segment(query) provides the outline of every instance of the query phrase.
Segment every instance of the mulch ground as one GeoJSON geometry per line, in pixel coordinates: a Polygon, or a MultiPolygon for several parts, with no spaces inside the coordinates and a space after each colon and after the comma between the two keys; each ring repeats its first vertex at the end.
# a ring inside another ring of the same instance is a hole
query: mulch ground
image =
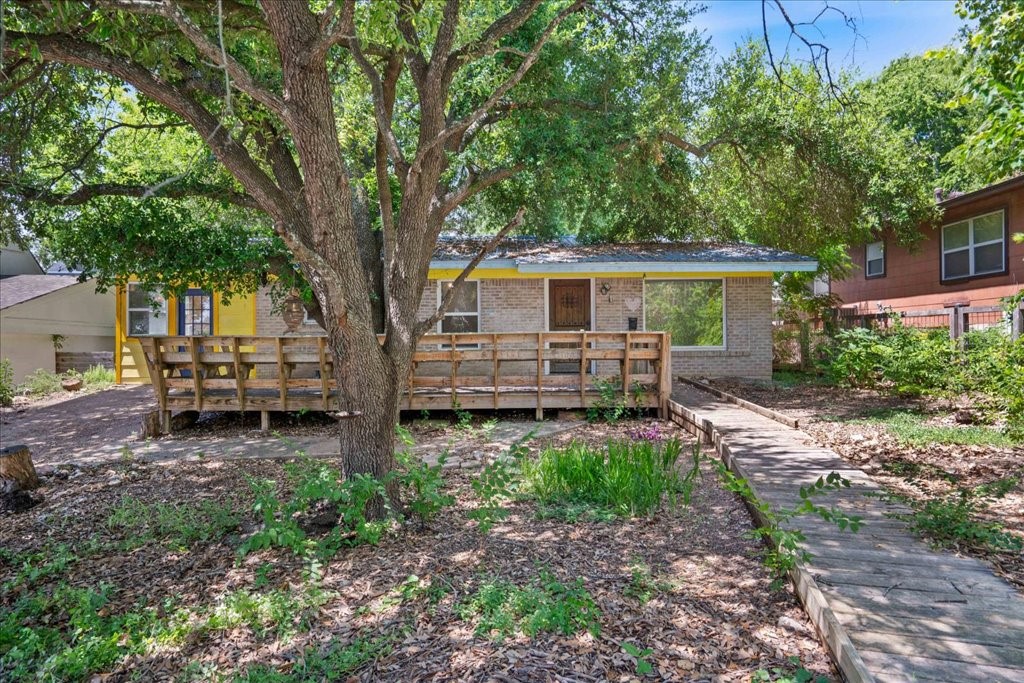
{"type": "MultiPolygon", "coordinates": [[[[835,676],[827,654],[791,593],[770,591],[770,578],[760,563],[761,546],[744,536],[751,526],[750,515],[736,497],[722,490],[709,469],[699,481],[692,507],[660,513],[655,519],[574,523],[538,519],[532,502],[513,502],[511,516],[485,536],[465,514],[475,503],[469,483],[475,472],[446,471],[446,482],[457,501],[424,530],[409,525],[375,545],[342,550],[324,568],[323,589],[336,593],[293,638],[261,637],[247,627],[207,632],[181,646],[130,658],[103,680],[180,680],[187,669],[207,680],[257,663],[286,672],[308,647],[383,636],[393,640],[393,649],[356,669],[350,680],[427,681],[456,680],[537,681],[636,680],[635,662],[621,648],[623,641],[651,650],[652,678],[663,680],[748,680],[757,669],[791,669],[790,656],[814,673],[835,676]],[[579,576],[600,607],[600,634],[518,636],[498,642],[474,635],[474,625],[458,617],[457,608],[485,577],[496,576],[527,586],[542,567],[567,584],[579,576]],[[410,575],[450,589],[430,608],[423,599],[387,601],[410,575]],[[626,595],[633,567],[642,562],[663,586],[646,605],[626,595]]],[[[229,501],[236,509],[249,511],[252,499],[246,476],[284,480],[280,461],[222,461],[171,465],[128,463],[79,473],[73,478],[49,478],[42,490],[46,502],[19,516],[0,517],[0,534],[8,551],[38,552],[62,543],[74,548],[123,540],[105,522],[124,495],[144,501],[195,505],[202,499],[229,501]]],[[[286,551],[260,551],[235,564],[235,550],[246,533],[256,528],[251,511],[239,530],[221,541],[180,551],[152,541],[130,552],[101,551],[80,558],[61,579],[81,588],[107,582],[117,586],[110,612],[158,605],[171,598],[178,608],[203,609],[231,590],[256,586],[258,573],[273,588],[299,587],[306,565],[286,551]]],[[[574,435],[599,442],[609,436],[624,437],[631,424],[582,430],[574,435]]],[[[10,579],[16,568],[0,561],[0,582],[10,579]]],[[[662,424],[663,431],[689,439],[672,425],[662,424]]],[[[573,437],[564,433],[551,439],[562,444],[573,437]]],[[[0,609],[17,598],[3,594],[0,609]]]]}
{"type": "MultiPolygon", "coordinates": [[[[808,384],[791,387],[715,379],[716,387],[766,407],[800,418],[800,428],[853,464],[869,474],[892,493],[917,501],[954,496],[959,489],[970,489],[1002,480],[1016,478],[1016,483],[1003,497],[987,501],[987,507],[977,516],[981,520],[998,522],[1008,531],[1024,537],[1024,446],[944,445],[913,446],[901,442],[881,424],[849,423],[851,419],[868,416],[884,409],[905,409],[931,414],[930,423],[937,426],[956,427],[952,414],[955,408],[946,402],[915,398],[899,398],[875,391],[808,384]]],[[[961,544],[956,550],[989,561],[999,574],[1024,590],[1024,557],[1020,553],[998,552],[961,544]]]]}

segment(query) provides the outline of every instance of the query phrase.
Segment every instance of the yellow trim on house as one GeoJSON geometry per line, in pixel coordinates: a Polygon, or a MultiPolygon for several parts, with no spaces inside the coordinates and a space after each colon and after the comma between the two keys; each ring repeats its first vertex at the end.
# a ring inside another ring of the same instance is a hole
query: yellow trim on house
{"type": "MultiPolygon", "coordinates": [[[[607,279],[645,278],[650,279],[694,279],[748,277],[771,277],[773,273],[760,271],[742,272],[732,271],[726,272],[714,271],[687,273],[652,271],[612,272],[567,272],[563,274],[552,272],[522,272],[514,268],[497,268],[493,269],[477,269],[467,278],[471,280],[498,279],[588,278],[607,279]]],[[[432,269],[428,270],[428,280],[454,280],[463,270],[455,268],[432,269]]]]}

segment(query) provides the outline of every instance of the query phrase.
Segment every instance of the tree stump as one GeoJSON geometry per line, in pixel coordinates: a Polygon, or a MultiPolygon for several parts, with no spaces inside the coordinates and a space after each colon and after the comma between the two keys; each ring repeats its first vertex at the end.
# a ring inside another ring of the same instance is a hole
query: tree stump
{"type": "Polygon", "coordinates": [[[0,512],[20,512],[31,508],[38,502],[28,491],[39,487],[40,482],[31,459],[29,449],[25,446],[19,445],[0,449],[0,512]]]}

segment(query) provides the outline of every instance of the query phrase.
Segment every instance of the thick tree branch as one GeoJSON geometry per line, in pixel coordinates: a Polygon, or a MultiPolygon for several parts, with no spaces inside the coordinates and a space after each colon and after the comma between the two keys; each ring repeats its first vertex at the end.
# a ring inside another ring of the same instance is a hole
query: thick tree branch
{"type": "Polygon", "coordinates": [[[192,197],[202,197],[227,202],[237,206],[249,209],[260,209],[253,198],[243,193],[228,190],[222,187],[201,185],[185,187],[164,186],[154,194],[150,185],[145,185],[110,183],[96,183],[83,185],[70,192],[62,193],[43,188],[28,187],[5,179],[0,179],[0,190],[21,196],[28,200],[54,206],[72,206],[85,204],[95,198],[103,196],[117,196],[142,198],[150,196],[178,199],[192,197]]]}
{"type": "Polygon", "coordinates": [[[460,134],[479,121],[514,87],[520,82],[539,57],[541,51],[560,24],[571,15],[583,8],[589,0],[576,0],[560,12],[549,23],[539,38],[514,73],[491,94],[484,103],[468,116],[449,126],[418,151],[410,172],[415,173],[426,156],[438,145],[444,145],[452,137],[460,134]]]}
{"type": "Polygon", "coordinates": [[[542,0],[522,0],[517,6],[491,24],[477,40],[464,46],[452,53],[448,59],[448,69],[455,71],[467,62],[487,54],[492,50],[499,40],[522,26],[541,4],[542,0]]]}
{"type": "Polygon", "coordinates": [[[399,172],[398,177],[403,182],[408,168],[408,164],[393,130],[390,116],[385,105],[384,87],[380,74],[369,62],[361,47],[359,39],[355,34],[354,18],[355,0],[345,0],[339,22],[339,27],[346,45],[356,62],[370,83],[373,96],[374,112],[378,130],[382,134],[393,163],[399,172]]]}
{"type": "Polygon", "coordinates": [[[225,69],[236,87],[280,116],[285,119],[286,111],[284,100],[258,83],[248,70],[207,37],[205,33],[172,1],[166,0],[162,4],[164,16],[174,22],[183,35],[207,58],[220,68],[225,69]]]}
{"type": "Polygon", "coordinates": [[[448,215],[471,197],[486,189],[515,175],[525,168],[525,164],[517,164],[510,167],[497,169],[481,174],[474,172],[468,173],[466,178],[457,188],[446,194],[440,205],[439,209],[442,219],[448,215]]]}
{"type": "Polygon", "coordinates": [[[526,207],[524,206],[518,209],[514,217],[489,240],[456,278],[448,290],[444,295],[438,309],[428,318],[418,324],[416,330],[416,339],[432,329],[448,310],[462,284],[483,259],[510,233],[522,224],[525,215],[526,207]]]}

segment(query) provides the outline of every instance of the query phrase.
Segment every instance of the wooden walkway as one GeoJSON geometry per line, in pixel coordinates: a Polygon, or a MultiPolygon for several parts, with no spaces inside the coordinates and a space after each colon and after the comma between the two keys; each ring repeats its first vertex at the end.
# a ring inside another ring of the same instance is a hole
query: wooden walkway
{"type": "Polygon", "coordinates": [[[732,470],[749,481],[757,497],[778,507],[797,503],[799,488],[834,470],[851,481],[852,488],[822,497],[820,501],[861,516],[865,522],[858,533],[843,532],[819,519],[802,518],[797,523],[808,537],[807,548],[814,556],[811,562],[793,574],[797,591],[848,681],[1024,681],[1024,597],[982,562],[931,548],[890,515],[907,509],[870,495],[883,492],[862,470],[854,468],[830,450],[820,448],[803,432],[688,386],[676,386],[670,408],[671,418],[712,442],[732,470]]]}

